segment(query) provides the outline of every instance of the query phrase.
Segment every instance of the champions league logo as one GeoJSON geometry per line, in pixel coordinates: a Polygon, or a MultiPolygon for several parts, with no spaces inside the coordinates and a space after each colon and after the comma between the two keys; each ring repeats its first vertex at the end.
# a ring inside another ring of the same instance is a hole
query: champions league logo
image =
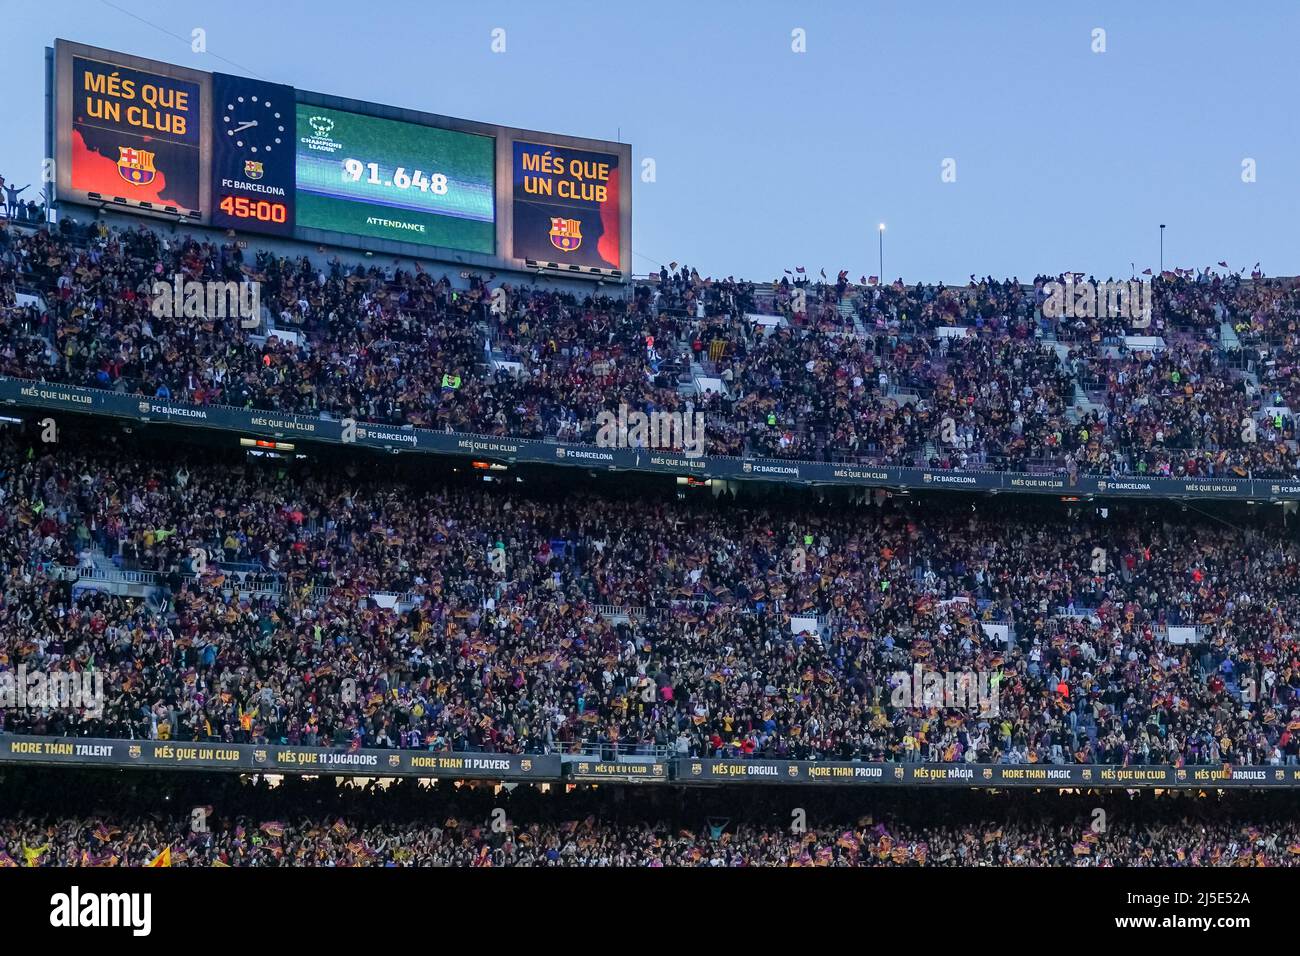
{"type": "Polygon", "coordinates": [[[335,122],[327,116],[315,115],[308,118],[308,124],[312,131],[311,135],[300,138],[300,142],[309,149],[322,153],[332,154],[342,148],[342,144],[335,141],[331,138],[330,134],[335,127],[335,122]]]}
{"type": "Polygon", "coordinates": [[[119,146],[119,152],[118,171],[123,180],[134,186],[146,186],[152,183],[156,174],[154,163],[155,154],[146,150],[139,150],[131,147],[119,146]]]}
{"type": "Polygon", "coordinates": [[[577,220],[558,217],[552,217],[549,235],[552,245],[561,251],[570,252],[577,250],[582,244],[581,223],[577,220]]]}

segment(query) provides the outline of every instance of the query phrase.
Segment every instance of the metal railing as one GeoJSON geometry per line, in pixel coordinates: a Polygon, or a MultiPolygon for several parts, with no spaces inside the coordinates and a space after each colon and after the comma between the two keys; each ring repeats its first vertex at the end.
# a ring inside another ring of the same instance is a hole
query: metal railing
{"type": "Polygon", "coordinates": [[[111,571],[100,567],[83,565],[75,566],[63,566],[53,565],[45,568],[46,572],[58,579],[68,581],[90,581],[125,584],[139,584],[149,586],[159,586],[159,576],[156,571],[115,569],[111,571]]]}
{"type": "Polygon", "coordinates": [[[644,620],[647,615],[646,607],[628,607],[604,604],[595,604],[595,611],[603,617],[611,618],[623,616],[631,619],[644,620]]]}
{"type": "Polygon", "coordinates": [[[582,759],[622,762],[632,762],[667,759],[680,755],[673,746],[644,743],[621,743],[582,741],[552,742],[549,746],[550,752],[559,754],[566,763],[582,759]]]}
{"type": "MultiPolygon", "coordinates": [[[[329,585],[312,585],[308,591],[276,572],[228,572],[222,586],[223,590],[243,595],[281,597],[287,594],[305,595],[315,602],[346,597],[366,598],[386,602],[389,598],[397,609],[404,610],[424,603],[424,595],[418,592],[374,591],[355,592],[351,589],[329,585]]],[[[153,570],[106,568],[86,565],[66,566],[45,562],[39,567],[47,574],[57,579],[68,581],[92,581],[108,584],[160,587],[166,586],[164,574],[153,570]]],[[[666,613],[664,609],[606,604],[596,604],[592,606],[598,615],[607,619],[621,618],[638,621],[660,618],[666,613]]],[[[668,607],[678,608],[690,604],[705,604],[711,607],[723,605],[712,596],[704,594],[687,598],[673,598],[668,607]]],[[[833,626],[833,615],[813,615],[820,630],[833,626]]],[[[742,613],[753,613],[748,609],[741,609],[742,613]]]]}

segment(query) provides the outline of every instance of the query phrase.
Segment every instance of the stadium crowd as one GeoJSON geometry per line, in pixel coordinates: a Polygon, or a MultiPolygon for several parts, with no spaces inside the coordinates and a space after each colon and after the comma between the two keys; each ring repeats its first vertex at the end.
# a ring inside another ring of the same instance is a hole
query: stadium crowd
{"type": "Polygon", "coordinates": [[[199,775],[77,775],[84,787],[68,787],[68,773],[27,773],[0,788],[0,866],[158,866],[757,867],[1159,866],[1180,867],[1267,867],[1300,865],[1300,829],[1283,795],[1242,793],[1133,799],[1110,794],[1056,795],[927,792],[927,800],[891,793],[828,794],[778,788],[751,793],[605,788],[543,793],[529,785],[501,794],[489,786],[424,788],[410,782],[336,786],[332,780],[245,784],[199,775]],[[794,805],[805,811],[806,826],[792,826],[794,805]]]}
{"type": "Polygon", "coordinates": [[[66,220],[50,230],[0,226],[0,373],[165,398],[486,434],[594,442],[601,410],[704,412],[708,454],[873,462],[930,467],[1126,474],[1277,477],[1298,474],[1294,421],[1300,291],[1292,281],[1178,270],[1156,278],[1151,334],[1163,344],[1127,339],[1117,319],[1045,316],[1047,275],[1026,283],[972,278],[967,287],[891,284],[810,283],[804,276],[764,285],[705,277],[685,266],[650,277],[624,297],[505,285],[506,307],[492,308],[491,275],[434,276],[421,266],[347,265],[338,258],[288,258],[226,242],[66,220]],[[156,315],[150,307],[154,282],[199,280],[259,282],[262,304],[277,335],[229,318],[156,315]],[[690,387],[708,377],[721,386],[690,387]]]}
{"type": "Polygon", "coordinates": [[[729,492],[670,501],[637,487],[474,483],[386,459],[299,462],[150,444],[103,430],[46,444],[10,429],[0,441],[0,669],[105,671],[104,712],[0,710],[3,733],[527,752],[653,747],[665,754],[1019,763],[1292,764],[1300,760],[1299,548],[1271,516],[1220,518],[1157,504],[1076,507],[1024,503],[1014,511],[960,497],[738,499],[729,492]],[[997,710],[908,705],[898,697],[899,673],[924,670],[991,674],[997,710]],[[85,589],[69,580],[111,559],[125,570],[156,571],[165,604],[85,589]],[[1195,628],[1199,643],[1171,643],[1168,627],[1195,628]]]}

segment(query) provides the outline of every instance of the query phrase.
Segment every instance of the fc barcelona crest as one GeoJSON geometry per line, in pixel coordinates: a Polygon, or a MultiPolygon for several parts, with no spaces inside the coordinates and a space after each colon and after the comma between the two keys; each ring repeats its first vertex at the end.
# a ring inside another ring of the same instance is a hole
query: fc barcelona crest
{"type": "Polygon", "coordinates": [[[117,166],[120,176],[131,185],[144,186],[151,184],[156,176],[156,170],[154,166],[155,153],[149,151],[137,149],[130,147],[119,147],[119,161],[117,166]]]}
{"type": "Polygon", "coordinates": [[[582,244],[581,225],[579,220],[551,217],[550,239],[554,247],[562,251],[569,252],[577,250],[582,244]]]}
{"type": "Polygon", "coordinates": [[[246,177],[251,180],[260,180],[263,175],[263,165],[262,161],[250,160],[245,160],[244,167],[244,172],[246,177]]]}

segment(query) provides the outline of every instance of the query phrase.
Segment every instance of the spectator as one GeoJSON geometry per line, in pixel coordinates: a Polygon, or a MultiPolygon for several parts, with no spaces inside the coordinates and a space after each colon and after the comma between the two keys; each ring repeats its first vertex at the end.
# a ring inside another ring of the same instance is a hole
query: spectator
{"type": "Polygon", "coordinates": [[[30,184],[19,188],[6,184],[2,187],[6,200],[6,209],[8,218],[13,219],[18,218],[22,209],[22,205],[19,199],[20,194],[28,189],[30,184]]]}

